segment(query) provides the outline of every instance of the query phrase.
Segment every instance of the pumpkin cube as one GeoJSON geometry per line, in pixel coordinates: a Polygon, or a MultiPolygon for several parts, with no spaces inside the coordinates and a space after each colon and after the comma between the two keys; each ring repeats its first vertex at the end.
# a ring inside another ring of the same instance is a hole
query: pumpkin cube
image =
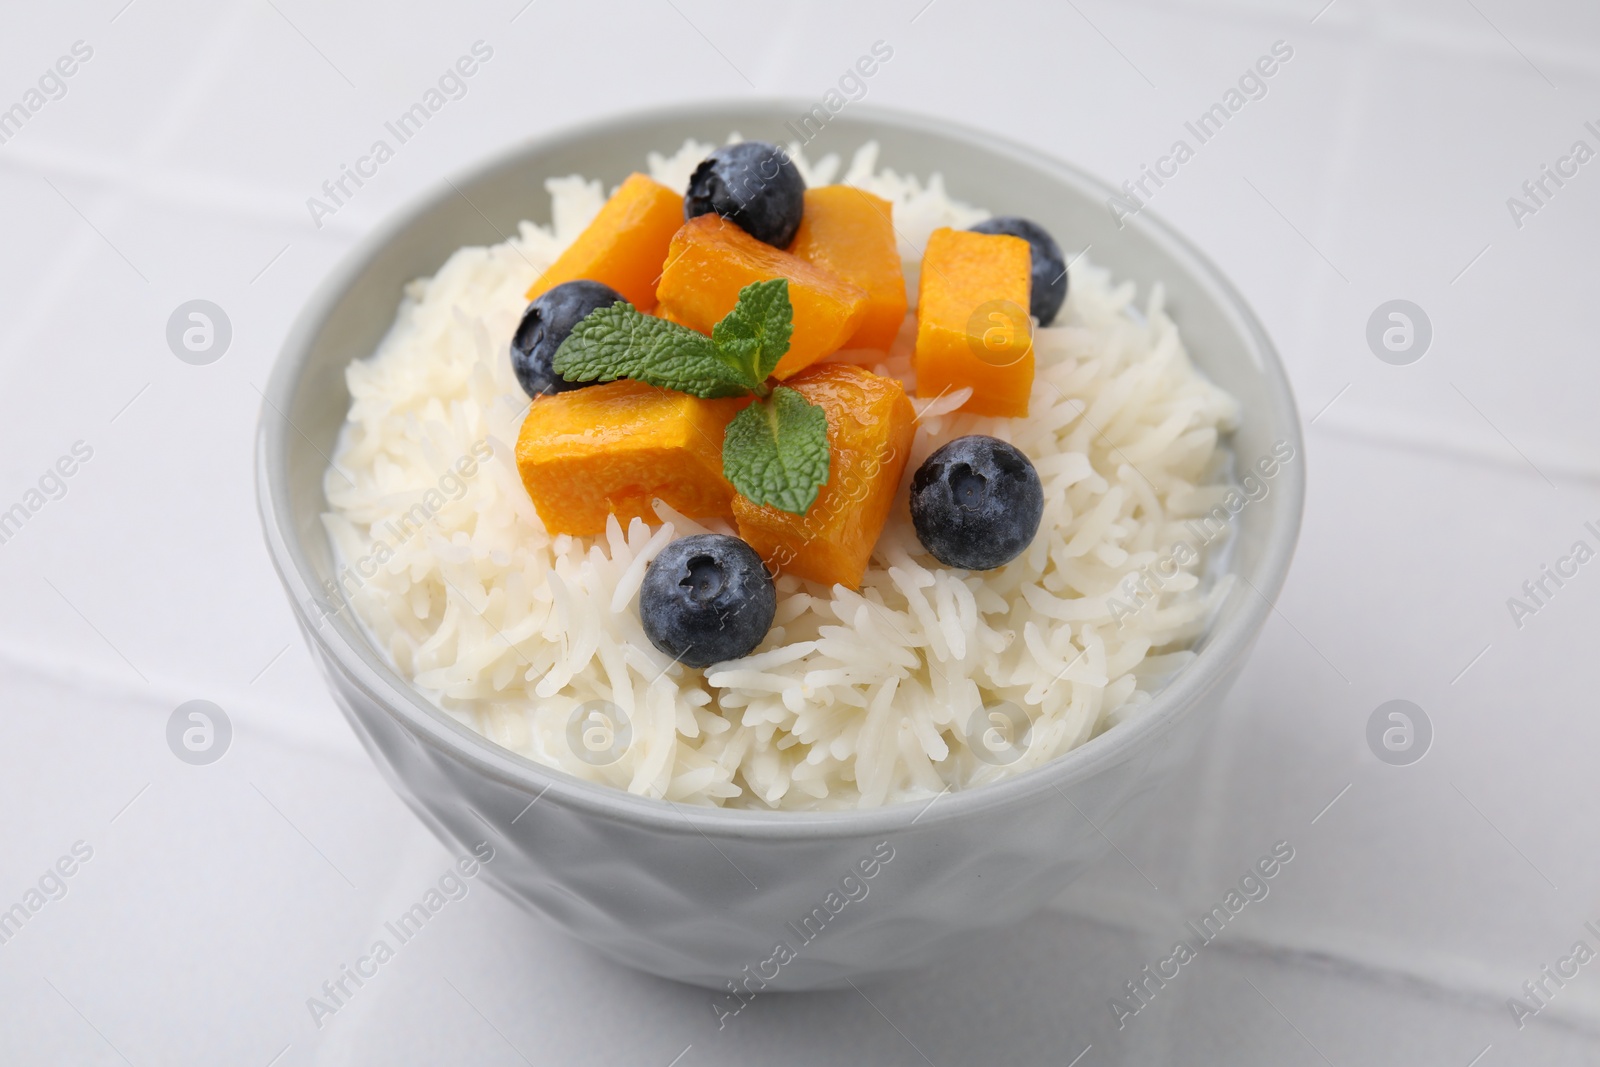
{"type": "Polygon", "coordinates": [[[649,312],[652,316],[681,325],[685,325],[672,316],[669,308],[667,308],[659,304],[649,312]]]}
{"type": "Polygon", "coordinates": [[[786,383],[826,411],[831,460],[828,480],[805,515],[795,515],[770,506],[758,506],[741,496],[734,497],[733,509],[739,532],[775,572],[784,571],[818,582],[858,587],[894,502],[909,455],[917,416],[900,383],[850,364],[823,363],[797,374],[786,383]]]}
{"type": "Polygon", "coordinates": [[[1031,249],[1023,238],[940,228],[931,235],[924,253],[919,284],[917,338],[913,357],[917,396],[933,398],[968,386],[974,391],[963,409],[982,415],[1026,417],[1035,368],[1030,305],[1031,249]]]}
{"type": "Polygon", "coordinates": [[[683,199],[680,194],[642,174],[631,174],[600,210],[599,214],[525,294],[530,301],[557,285],[580,278],[610,285],[639,310],[647,310],[655,304],[655,289],[673,236],[683,222],[683,199]]]}
{"type": "Polygon", "coordinates": [[[734,490],[721,473],[724,428],[749,398],[703,399],[630,380],[620,380],[541,397],[532,402],[517,441],[517,465],[524,485],[548,532],[591,536],[605,531],[607,515],[614,514],[625,529],[634,516],[658,525],[651,503],[658,498],[688,517],[730,517],[734,490]]]}
{"type": "Polygon", "coordinates": [[[741,289],[751,284],[782,277],[789,280],[788,294],[793,310],[793,331],[789,349],[773,373],[782,380],[843,347],[856,331],[866,314],[868,297],[865,291],[795,256],[754,239],[740,227],[712,213],[690,219],[673,238],[657,292],[663,316],[709,335],[714,325],[736,306],[741,289]]]}
{"type": "Polygon", "coordinates": [[[790,253],[862,289],[868,294],[867,312],[858,328],[842,347],[887,350],[898,335],[907,311],[905,278],[892,219],[892,203],[873,194],[844,184],[806,189],[802,221],[790,253]]]}

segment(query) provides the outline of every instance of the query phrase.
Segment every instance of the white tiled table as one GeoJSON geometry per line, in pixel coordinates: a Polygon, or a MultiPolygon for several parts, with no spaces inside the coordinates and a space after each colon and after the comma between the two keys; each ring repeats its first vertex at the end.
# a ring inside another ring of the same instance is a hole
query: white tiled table
{"type": "Polygon", "coordinates": [[[1599,519],[1594,244],[1600,233],[1600,162],[1589,162],[1518,229],[1505,201],[1600,123],[1600,7],[1476,0],[1123,3],[832,2],[765,15],[730,0],[315,5],[302,0],[100,0],[0,12],[0,109],[81,40],[94,54],[1,150],[0,510],[12,505],[79,440],[94,454],[0,551],[0,909],[11,905],[80,840],[94,853],[0,953],[0,1063],[11,1064],[864,1063],[1572,1065],[1600,1061],[1600,960],[1582,969],[1519,1031],[1506,1002],[1600,923],[1600,732],[1592,674],[1600,563],[1589,563],[1519,630],[1505,603],[1599,519]],[[1279,39],[1294,57],[1152,200],[1234,276],[1281,345],[1307,420],[1311,492],[1297,565],[1256,655],[1204,757],[1164,789],[1156,819],[1037,921],[937,970],[855,992],[762,999],[719,1033],[704,993],[617,969],[476,886],[318,1030],[304,1002],[450,860],[378,779],[314,676],[260,544],[250,482],[257,390],[295,311],[353,239],[429,182],[512,140],[642,105],[759,93],[816,99],[879,38],[895,50],[867,99],[997,128],[1117,180],[1134,177],[1279,39]],[[1280,839],[1296,852],[1271,889],[1119,1031],[1109,1001],[1280,839]],[[495,50],[468,88],[319,230],[304,203],[478,39],[495,50]],[[223,705],[236,727],[228,756],[209,768],[179,763],[163,740],[171,709],[194,697],[223,705]],[[1364,741],[1372,709],[1399,696],[1423,706],[1436,731],[1428,757],[1406,768],[1383,765],[1364,741]],[[196,296],[227,309],[233,347],[210,367],[180,364],[163,341],[168,314],[196,296]],[[1380,363],[1363,339],[1373,309],[1400,296],[1427,309],[1433,348],[1410,367],[1380,363]]]}

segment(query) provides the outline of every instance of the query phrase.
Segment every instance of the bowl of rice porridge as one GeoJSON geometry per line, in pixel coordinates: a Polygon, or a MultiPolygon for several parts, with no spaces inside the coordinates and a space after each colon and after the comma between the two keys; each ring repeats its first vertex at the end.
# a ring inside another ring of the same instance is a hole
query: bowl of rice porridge
{"type": "Polygon", "coordinates": [[[1194,754],[1273,606],[1299,534],[1305,467],[1297,411],[1273,344],[1240,296],[1201,254],[1149,212],[1110,211],[1111,188],[1064,162],[947,122],[858,106],[796,128],[805,105],[778,103],[693,106],[599,123],[519,146],[457,175],[365,240],[319,288],[286,342],[266,391],[258,439],[258,497],[270,553],[330,691],[386,779],[449,848],[490,858],[482,872],[509,897],[624,965],[708,987],[723,1022],[760,990],[823,988],[923,964],[973,933],[1026,918],[1100,857],[1110,838],[1141,833],[1141,798],[1194,754]]]}

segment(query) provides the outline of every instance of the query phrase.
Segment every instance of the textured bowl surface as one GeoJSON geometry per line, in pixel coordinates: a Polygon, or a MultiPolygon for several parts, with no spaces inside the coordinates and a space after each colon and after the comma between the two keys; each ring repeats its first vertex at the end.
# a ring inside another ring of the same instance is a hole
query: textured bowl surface
{"type": "Polygon", "coordinates": [[[681,108],[594,125],[522,146],[460,174],[365,241],[322,286],[287,339],[267,389],[258,440],[258,498],[270,552],[312,651],[355,731],[394,788],[451,849],[467,849],[487,839],[496,852],[485,873],[502,891],[612,958],[645,971],[718,989],[811,989],[919,965],[981,930],[1025,918],[1100,858],[1108,835],[1137,832],[1138,798],[1196,750],[1282,587],[1298,532],[1305,470],[1296,408],[1271,342],[1237,293],[1200,254],[1147,211],[1116,223],[1105,205],[1112,189],[1075,169],[1011,143],[940,121],[850,105],[805,145],[809,158],[878,140],[881,165],[924,176],[940,171],[952,196],[996,211],[1035,218],[1059,237],[1070,255],[1092,244],[1094,261],[1147,290],[1160,281],[1196,363],[1242,402],[1244,417],[1231,445],[1243,465],[1285,442],[1296,450],[1265,496],[1235,517],[1231,565],[1240,576],[1192,663],[1135,718],[1039,769],[1003,782],[925,802],[857,812],[805,813],[687,808],[583,782],[502,749],[430,706],[372,648],[345,604],[324,591],[337,566],[321,524],[323,472],[350,403],[343,372],[350,359],[370,355],[391,323],[405,282],[434,272],[458,246],[500,242],[525,218],[548,219],[544,179],[577,173],[615,185],[652,151],[672,151],[688,136],[718,144],[730,133],[788,143],[807,104],[782,102],[681,108]]]}

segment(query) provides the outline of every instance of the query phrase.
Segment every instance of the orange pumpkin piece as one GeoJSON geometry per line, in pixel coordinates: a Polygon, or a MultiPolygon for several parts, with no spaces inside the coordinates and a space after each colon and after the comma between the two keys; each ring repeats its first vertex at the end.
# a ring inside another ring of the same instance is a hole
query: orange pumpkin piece
{"type": "Polygon", "coordinates": [[[654,316],[679,325],[684,325],[673,317],[670,310],[659,304],[648,313],[654,316]]]}
{"type": "Polygon", "coordinates": [[[726,425],[749,400],[745,398],[703,399],[630,380],[620,380],[541,397],[533,401],[520,432],[515,455],[522,481],[546,529],[553,534],[593,535],[605,531],[607,516],[614,513],[625,529],[634,516],[654,525],[660,522],[651,505],[657,497],[688,517],[730,517],[734,490],[722,474],[722,445],[726,425]]]}
{"type": "Polygon", "coordinates": [[[525,293],[530,301],[557,285],[581,278],[610,285],[639,310],[647,310],[655,304],[655,289],[673,235],[683,223],[683,199],[680,194],[642,174],[631,174],[601,209],[592,222],[525,293]]]}
{"type": "Polygon", "coordinates": [[[1022,238],[940,228],[931,235],[924,253],[919,284],[917,341],[913,357],[918,397],[934,397],[969,386],[974,390],[963,410],[985,415],[1026,417],[1035,370],[1031,320],[1029,316],[1031,257],[1029,244],[1022,238]]]}
{"type": "Polygon", "coordinates": [[[757,240],[736,225],[712,213],[689,220],[673,237],[658,291],[662,316],[706,334],[736,306],[741,288],[757,282],[786,277],[794,316],[790,348],[773,372],[782,380],[843,347],[860,325],[867,311],[868,295],[863,290],[793,255],[757,240]]]}
{"type": "Polygon", "coordinates": [[[888,350],[900,330],[907,311],[905,279],[892,219],[892,203],[868,192],[843,184],[806,189],[802,222],[790,252],[801,259],[863,289],[868,295],[867,310],[861,324],[843,347],[888,350]]]}
{"type": "Polygon", "coordinates": [[[828,480],[806,515],[795,515],[770,506],[758,506],[739,495],[732,502],[739,533],[775,571],[792,573],[814,581],[857,588],[894,502],[909,455],[915,427],[916,413],[899,382],[849,364],[825,363],[807,369],[785,383],[826,411],[831,460],[828,480]]]}

